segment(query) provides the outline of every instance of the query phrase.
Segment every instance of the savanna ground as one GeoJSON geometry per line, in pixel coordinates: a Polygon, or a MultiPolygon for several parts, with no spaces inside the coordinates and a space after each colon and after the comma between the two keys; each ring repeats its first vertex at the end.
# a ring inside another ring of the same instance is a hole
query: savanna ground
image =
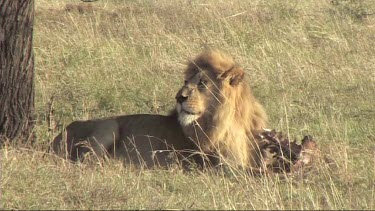
{"type": "Polygon", "coordinates": [[[284,1],[270,0],[200,1],[102,0],[77,6],[79,1],[60,0],[56,1],[37,0],[34,33],[34,45],[36,64],[36,127],[37,141],[32,147],[12,146],[2,149],[1,196],[1,209],[229,209],[375,209],[375,13],[375,0],[292,0],[284,1]],[[205,45],[221,48],[233,55],[238,63],[245,68],[255,94],[265,107],[270,119],[270,126],[300,140],[304,134],[312,134],[318,143],[322,154],[329,158],[330,162],[318,162],[316,169],[304,178],[276,176],[253,178],[240,173],[226,174],[194,171],[185,173],[178,169],[164,170],[137,170],[123,166],[118,161],[106,161],[103,165],[92,163],[75,165],[45,153],[47,144],[64,126],[74,120],[137,113],[158,113],[165,114],[174,107],[174,95],[183,82],[182,73],[186,60],[197,55],[205,45]]]}

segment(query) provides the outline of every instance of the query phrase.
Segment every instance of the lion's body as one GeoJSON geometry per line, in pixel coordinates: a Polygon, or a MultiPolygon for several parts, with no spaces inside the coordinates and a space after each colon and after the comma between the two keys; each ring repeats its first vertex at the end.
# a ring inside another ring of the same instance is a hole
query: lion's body
{"type": "MultiPolygon", "coordinates": [[[[156,165],[165,166],[170,165],[169,152],[161,152],[165,150],[189,151],[179,155],[180,160],[193,154],[189,152],[198,148],[208,155],[213,162],[222,161],[238,167],[248,168],[256,166],[259,161],[260,154],[254,137],[257,132],[266,127],[267,118],[263,106],[254,98],[248,83],[244,78],[244,72],[231,58],[217,51],[209,51],[201,54],[196,59],[189,63],[185,73],[185,84],[176,95],[176,112],[170,116],[152,115],[129,115],[97,120],[77,121],[70,124],[66,129],[67,157],[73,160],[80,160],[89,149],[77,143],[86,139],[96,155],[103,156],[105,151],[112,157],[123,157],[126,161],[138,164],[144,163],[147,167],[156,165]],[[211,159],[217,155],[220,159],[211,159]]],[[[59,153],[64,152],[60,146],[65,140],[63,133],[56,137],[53,143],[53,149],[59,153]]]]}
{"type": "Polygon", "coordinates": [[[55,138],[52,145],[54,151],[62,156],[66,156],[72,160],[82,160],[85,153],[91,151],[100,157],[106,154],[110,157],[122,159],[127,163],[132,163],[136,165],[143,165],[147,167],[160,166],[166,167],[176,162],[173,158],[175,154],[178,159],[183,160],[187,157],[192,156],[191,152],[195,147],[194,143],[186,139],[178,123],[176,115],[167,116],[157,115],[140,114],[136,115],[126,115],[109,118],[83,121],[75,121],[68,125],[65,130],[55,138]],[[83,141],[87,141],[85,145],[83,141]]]}
{"type": "Polygon", "coordinates": [[[199,55],[196,59],[189,63],[185,73],[185,84],[178,93],[176,97],[177,101],[177,111],[179,115],[179,121],[182,126],[185,135],[199,145],[203,152],[210,155],[218,155],[221,160],[238,167],[255,167],[259,161],[259,151],[254,136],[257,132],[266,127],[267,117],[262,105],[255,99],[247,82],[244,78],[244,71],[233,62],[233,59],[217,51],[209,51],[199,55]]]}

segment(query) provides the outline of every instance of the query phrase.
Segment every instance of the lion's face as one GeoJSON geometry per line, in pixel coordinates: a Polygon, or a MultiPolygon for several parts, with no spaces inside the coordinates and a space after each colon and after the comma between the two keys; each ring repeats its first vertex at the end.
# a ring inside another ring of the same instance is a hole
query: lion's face
{"type": "Polygon", "coordinates": [[[221,82],[215,78],[215,77],[211,72],[202,70],[187,76],[190,78],[185,78],[185,83],[182,87],[178,92],[176,96],[176,108],[178,116],[179,121],[182,126],[186,126],[192,124],[196,120],[200,118],[205,113],[210,111],[212,107],[216,107],[221,101],[221,96],[220,92],[221,82]]]}

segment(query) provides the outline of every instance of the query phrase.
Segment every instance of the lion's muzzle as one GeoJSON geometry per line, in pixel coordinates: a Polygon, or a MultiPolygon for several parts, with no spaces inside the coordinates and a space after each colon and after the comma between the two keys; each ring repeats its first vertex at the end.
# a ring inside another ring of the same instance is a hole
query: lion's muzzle
{"type": "Polygon", "coordinates": [[[178,92],[175,97],[177,102],[176,107],[177,112],[179,117],[178,118],[182,126],[189,125],[197,119],[199,118],[203,109],[202,107],[202,103],[200,101],[198,95],[197,97],[197,92],[195,92],[196,87],[187,85],[184,85],[178,92]]]}

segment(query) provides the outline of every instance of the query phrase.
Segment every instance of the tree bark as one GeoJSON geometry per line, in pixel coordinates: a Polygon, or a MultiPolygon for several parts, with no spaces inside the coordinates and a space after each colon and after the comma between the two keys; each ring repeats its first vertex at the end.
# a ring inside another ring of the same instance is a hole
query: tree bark
{"type": "Polygon", "coordinates": [[[8,141],[19,140],[23,142],[29,142],[34,124],[33,118],[34,106],[34,58],[32,48],[34,11],[34,0],[0,0],[0,143],[1,145],[8,141]]]}

